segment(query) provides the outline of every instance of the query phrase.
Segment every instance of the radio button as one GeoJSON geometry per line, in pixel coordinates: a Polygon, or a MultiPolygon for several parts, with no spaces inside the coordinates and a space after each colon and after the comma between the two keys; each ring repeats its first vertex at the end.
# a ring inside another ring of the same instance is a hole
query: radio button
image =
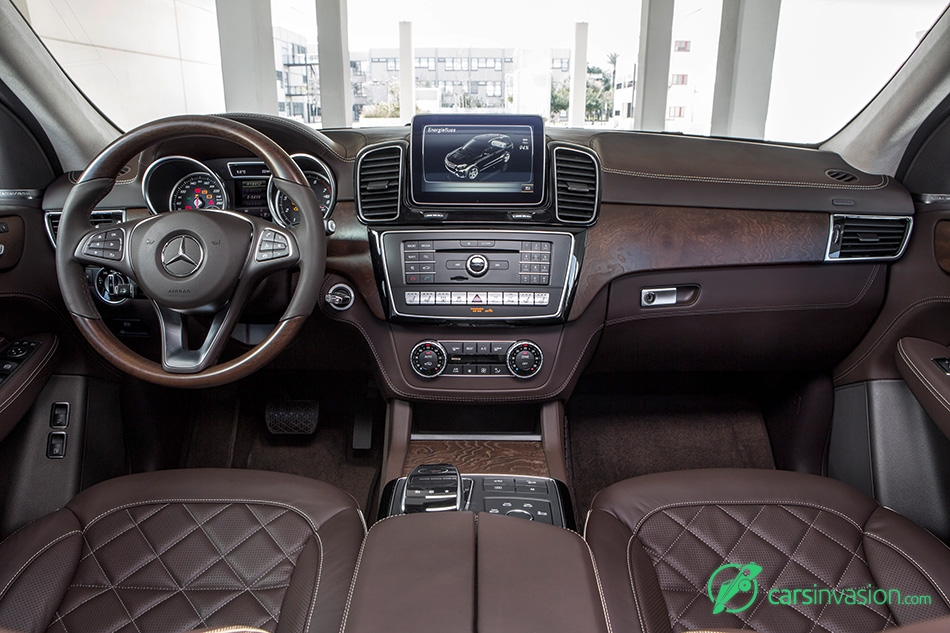
{"type": "Polygon", "coordinates": [[[467,292],[451,292],[451,305],[465,305],[467,302],[467,292]]]}
{"type": "Polygon", "coordinates": [[[499,292],[487,292],[487,301],[488,305],[503,305],[503,293],[499,292]]]}
{"type": "Polygon", "coordinates": [[[430,274],[422,274],[421,276],[420,274],[421,282],[424,283],[430,283],[434,282],[434,275],[430,274]]]}
{"type": "Polygon", "coordinates": [[[419,243],[416,241],[407,241],[403,243],[405,251],[415,250],[419,250],[419,243]]]}
{"type": "Polygon", "coordinates": [[[472,276],[479,277],[483,276],[488,270],[488,261],[482,254],[477,254],[470,256],[466,262],[466,269],[472,276]]]}
{"type": "Polygon", "coordinates": [[[436,292],[436,305],[450,305],[451,301],[451,292],[436,292]]]}
{"type": "Polygon", "coordinates": [[[419,252],[406,252],[405,255],[405,262],[415,262],[419,261],[419,252]]]}
{"type": "Polygon", "coordinates": [[[434,243],[431,241],[419,241],[418,246],[419,250],[434,250],[434,243]]]}
{"type": "Polygon", "coordinates": [[[540,261],[546,263],[550,263],[551,259],[551,254],[548,252],[542,252],[540,255],[540,261]]]}
{"type": "MultiPolygon", "coordinates": [[[[528,293],[519,293],[519,305],[524,306],[529,306],[534,305],[534,293],[526,292],[528,293]]],[[[428,293],[423,293],[423,296],[428,293]]],[[[422,303],[425,303],[424,299],[422,303]]]]}
{"type": "Polygon", "coordinates": [[[406,276],[406,284],[412,284],[421,283],[420,275],[416,274],[410,274],[406,276]]]}
{"type": "Polygon", "coordinates": [[[552,247],[552,242],[542,242],[541,245],[541,249],[539,249],[543,252],[550,252],[552,247]]]}
{"type": "Polygon", "coordinates": [[[414,263],[405,263],[405,273],[416,273],[420,272],[419,268],[420,264],[414,263]]]}
{"type": "Polygon", "coordinates": [[[424,262],[435,262],[435,252],[423,252],[419,254],[419,261],[424,262]]]}
{"type": "Polygon", "coordinates": [[[477,248],[477,241],[475,240],[461,240],[459,245],[463,248],[477,248]]]}
{"type": "Polygon", "coordinates": [[[446,262],[446,268],[449,270],[463,270],[465,266],[465,262],[461,260],[451,260],[446,262]]]}
{"type": "Polygon", "coordinates": [[[503,305],[519,305],[519,293],[515,292],[503,292],[503,305]]]}
{"type": "Polygon", "coordinates": [[[534,305],[539,306],[544,306],[548,305],[550,298],[550,293],[534,293],[534,305]]]}
{"type": "Polygon", "coordinates": [[[491,260],[489,266],[491,270],[509,270],[509,262],[506,260],[491,260]]]}
{"type": "Polygon", "coordinates": [[[418,305],[420,302],[420,292],[405,292],[405,300],[407,305],[418,305]]]}
{"type": "Polygon", "coordinates": [[[419,268],[419,271],[424,273],[427,272],[435,272],[435,265],[432,263],[424,263],[422,264],[418,264],[419,268]]]}
{"type": "Polygon", "coordinates": [[[539,282],[537,282],[541,285],[547,285],[549,282],[549,276],[547,275],[541,274],[543,275],[539,275],[539,282]]]}
{"type": "Polygon", "coordinates": [[[420,304],[425,305],[435,305],[435,292],[420,292],[420,304]]]}
{"type": "Polygon", "coordinates": [[[477,240],[477,248],[491,248],[495,246],[495,240],[477,240]]]}

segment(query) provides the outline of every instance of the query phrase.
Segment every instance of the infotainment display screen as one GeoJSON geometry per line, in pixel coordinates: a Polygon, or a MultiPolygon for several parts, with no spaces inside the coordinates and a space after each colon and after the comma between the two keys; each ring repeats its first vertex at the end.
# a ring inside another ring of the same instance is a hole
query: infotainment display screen
{"type": "Polygon", "coordinates": [[[545,152],[543,122],[539,116],[513,115],[418,115],[412,120],[410,165],[413,203],[424,205],[499,205],[510,206],[539,205],[544,199],[544,172],[545,152]]]}

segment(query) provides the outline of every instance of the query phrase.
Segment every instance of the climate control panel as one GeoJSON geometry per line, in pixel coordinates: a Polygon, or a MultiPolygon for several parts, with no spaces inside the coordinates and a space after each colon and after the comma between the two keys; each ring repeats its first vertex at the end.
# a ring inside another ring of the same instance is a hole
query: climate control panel
{"type": "Polygon", "coordinates": [[[429,379],[441,376],[511,376],[523,379],[531,378],[539,372],[543,363],[543,354],[540,346],[531,341],[445,341],[425,340],[416,344],[411,351],[409,361],[414,372],[421,377],[429,379]]]}

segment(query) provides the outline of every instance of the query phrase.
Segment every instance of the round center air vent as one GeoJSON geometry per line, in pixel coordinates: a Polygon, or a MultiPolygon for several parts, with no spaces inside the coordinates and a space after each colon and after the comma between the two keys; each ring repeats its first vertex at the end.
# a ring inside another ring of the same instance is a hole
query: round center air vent
{"type": "Polygon", "coordinates": [[[846,183],[851,183],[856,182],[860,179],[854,174],[844,170],[834,169],[825,170],[825,174],[830,178],[839,182],[846,183]]]}

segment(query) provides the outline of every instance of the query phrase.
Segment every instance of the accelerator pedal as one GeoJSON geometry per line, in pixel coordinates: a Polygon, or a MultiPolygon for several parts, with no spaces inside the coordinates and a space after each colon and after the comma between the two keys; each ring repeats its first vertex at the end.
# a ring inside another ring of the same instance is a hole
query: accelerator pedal
{"type": "Polygon", "coordinates": [[[318,426],[319,414],[319,402],[310,400],[290,400],[267,403],[265,417],[268,430],[272,435],[306,435],[314,433],[318,426]]]}

